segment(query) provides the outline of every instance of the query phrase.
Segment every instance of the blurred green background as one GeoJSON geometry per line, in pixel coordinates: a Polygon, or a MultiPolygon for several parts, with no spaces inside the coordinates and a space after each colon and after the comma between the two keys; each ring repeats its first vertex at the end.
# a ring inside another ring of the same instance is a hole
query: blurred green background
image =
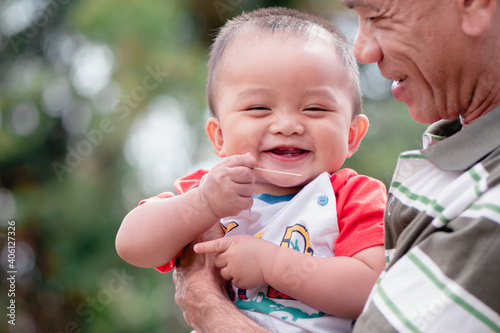
{"type": "MultiPolygon", "coordinates": [[[[170,274],[161,274],[152,269],[135,268],[122,261],[115,252],[114,237],[123,217],[140,199],[171,189],[175,179],[197,168],[211,166],[217,159],[203,132],[208,114],[204,93],[207,53],[215,30],[228,19],[245,11],[267,6],[280,5],[298,9],[333,20],[353,41],[357,28],[357,16],[336,1],[178,0],[86,0],[5,0],[0,2],[0,236],[2,289],[0,332],[190,332],[174,300],[174,289],[170,274]],[[10,295],[8,229],[9,220],[15,222],[15,279],[15,296],[10,295]],[[15,325],[8,325],[9,303],[15,299],[15,325]]],[[[412,121],[404,104],[394,100],[390,93],[390,82],[380,76],[376,65],[361,66],[365,109],[371,123],[370,129],[359,150],[346,164],[361,173],[375,177],[388,184],[398,155],[403,150],[419,148],[421,134],[425,127],[412,121]]]]}

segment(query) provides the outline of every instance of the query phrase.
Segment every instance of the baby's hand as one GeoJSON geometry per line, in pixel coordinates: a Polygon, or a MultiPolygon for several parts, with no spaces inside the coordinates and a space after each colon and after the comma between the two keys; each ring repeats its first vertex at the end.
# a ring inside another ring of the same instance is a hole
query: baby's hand
{"type": "Polygon", "coordinates": [[[227,280],[231,280],[234,286],[247,289],[261,286],[267,284],[265,276],[271,273],[274,256],[274,252],[278,246],[265,240],[246,235],[238,235],[196,244],[193,249],[197,253],[217,253],[214,262],[219,269],[222,277],[227,280]]]}
{"type": "Polygon", "coordinates": [[[257,161],[250,153],[243,155],[237,155],[231,156],[214,166],[206,176],[200,187],[200,192],[201,200],[207,204],[212,211],[219,219],[225,217],[238,215],[241,211],[250,209],[253,202],[254,187],[255,177],[253,168],[258,165],[257,161]]]}

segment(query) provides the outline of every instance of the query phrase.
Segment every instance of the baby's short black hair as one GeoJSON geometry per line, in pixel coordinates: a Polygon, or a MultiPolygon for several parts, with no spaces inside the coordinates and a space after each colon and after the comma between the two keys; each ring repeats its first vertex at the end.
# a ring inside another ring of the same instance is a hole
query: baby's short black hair
{"type": "Polygon", "coordinates": [[[288,32],[298,34],[310,38],[321,34],[331,38],[331,40],[341,59],[349,71],[353,98],[353,116],[357,115],[362,113],[362,98],[359,80],[359,69],[353,53],[351,45],[345,35],[330,21],[308,14],[291,9],[280,7],[271,7],[269,8],[262,8],[251,12],[245,13],[230,20],[220,29],[210,49],[210,55],[208,63],[208,76],[206,92],[210,112],[212,116],[216,116],[216,112],[214,100],[214,82],[218,67],[225,49],[238,34],[244,28],[248,27],[267,32],[288,32]]]}

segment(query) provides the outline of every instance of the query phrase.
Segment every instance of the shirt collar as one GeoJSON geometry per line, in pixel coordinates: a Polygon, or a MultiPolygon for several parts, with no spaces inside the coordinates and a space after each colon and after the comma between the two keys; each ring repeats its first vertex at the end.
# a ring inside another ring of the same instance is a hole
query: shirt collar
{"type": "Polygon", "coordinates": [[[448,171],[463,171],[468,169],[495,149],[500,146],[500,107],[497,107],[479,118],[469,125],[463,128],[458,119],[451,121],[442,120],[430,126],[424,134],[424,142],[430,138],[434,141],[440,141],[420,151],[423,156],[441,170],[448,171]]]}

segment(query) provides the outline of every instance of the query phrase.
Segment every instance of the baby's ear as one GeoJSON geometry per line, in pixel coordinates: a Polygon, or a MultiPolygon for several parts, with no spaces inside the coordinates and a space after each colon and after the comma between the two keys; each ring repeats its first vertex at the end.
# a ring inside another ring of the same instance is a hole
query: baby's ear
{"type": "Polygon", "coordinates": [[[219,120],[217,117],[212,117],[207,120],[206,127],[206,133],[208,137],[212,144],[214,151],[218,156],[223,157],[225,156],[224,149],[224,142],[222,133],[219,120]]]}
{"type": "Polygon", "coordinates": [[[368,130],[369,125],[369,121],[365,114],[360,114],[356,116],[351,120],[351,125],[349,130],[348,153],[347,157],[351,157],[357,150],[361,142],[368,130]]]}

